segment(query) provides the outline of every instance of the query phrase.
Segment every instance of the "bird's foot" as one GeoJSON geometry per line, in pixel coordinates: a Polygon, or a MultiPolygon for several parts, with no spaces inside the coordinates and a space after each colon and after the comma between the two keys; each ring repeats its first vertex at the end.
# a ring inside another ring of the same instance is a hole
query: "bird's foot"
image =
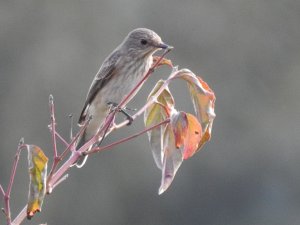
{"type": "Polygon", "coordinates": [[[121,108],[117,108],[118,106],[118,104],[113,102],[108,102],[107,105],[114,107],[114,110],[118,110],[120,112],[124,115],[125,115],[126,119],[129,121],[127,125],[128,125],[128,126],[132,124],[133,120],[133,118],[130,114],[125,111],[125,110],[136,111],[136,109],[133,109],[125,107],[123,109],[121,108]]]}

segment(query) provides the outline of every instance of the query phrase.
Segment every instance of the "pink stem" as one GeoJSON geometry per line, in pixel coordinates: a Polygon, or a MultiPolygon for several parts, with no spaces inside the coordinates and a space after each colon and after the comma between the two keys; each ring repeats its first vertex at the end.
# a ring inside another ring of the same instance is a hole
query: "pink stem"
{"type": "Polygon", "coordinates": [[[0,185],[0,191],[4,198],[5,195],[5,192],[1,184],[0,185]]]}
{"type": "Polygon", "coordinates": [[[55,133],[58,138],[62,141],[65,146],[69,146],[69,143],[57,132],[55,133]]]}
{"type": "Polygon", "coordinates": [[[71,142],[60,156],[60,160],[61,160],[65,157],[69,150],[72,150],[72,148],[75,144],[78,139],[83,133],[88,125],[91,119],[90,117],[88,120],[86,120],[84,124],[76,135],[71,142]]]}
{"type": "Polygon", "coordinates": [[[170,119],[167,119],[163,121],[144,130],[132,135],[132,136],[127,137],[120,140],[112,143],[108,145],[102,147],[98,147],[93,149],[86,154],[91,154],[99,152],[105,150],[109,149],[115,146],[130,140],[139,136],[153,129],[162,125],[170,122],[170,119]]]}
{"type": "MultiPolygon", "coordinates": [[[[97,142],[102,133],[107,129],[113,121],[117,111],[113,111],[112,113],[108,115],[105,123],[98,133],[81,147],[78,151],[74,151],[72,156],[55,172],[47,182],[49,186],[54,188],[56,184],[61,178],[68,169],[81,157],[82,153],[88,149],[92,145],[97,142]]],[[[134,93],[143,83],[150,75],[163,58],[171,49],[164,51],[164,53],[159,59],[149,70],[144,77],[131,91],[121,102],[118,107],[122,107],[134,93]]],[[[26,217],[26,205],[19,214],[13,221],[13,225],[19,225],[26,217]]],[[[126,139],[129,140],[142,134],[152,129],[157,126],[159,126],[170,121],[166,120],[160,124],[154,125],[154,127],[145,130],[126,139]]],[[[141,114],[152,104],[150,100],[143,108],[136,113],[134,119],[141,114]]],[[[64,156],[74,143],[72,141],[68,146],[66,150],[62,153],[60,157],[64,156]]],[[[112,147],[123,142],[127,140],[124,139],[119,141],[120,143],[116,143],[105,147],[107,149],[112,147]]],[[[117,129],[123,127],[130,121],[124,121],[117,129]]],[[[76,136],[73,140],[76,140],[76,136]]],[[[163,90],[162,88],[159,90],[163,90]]],[[[105,148],[103,147],[101,150],[105,148]]]]}
{"type": "Polygon", "coordinates": [[[4,193],[5,211],[7,222],[8,225],[11,225],[11,220],[10,201],[10,197],[13,184],[15,176],[18,163],[21,151],[26,145],[24,145],[24,141],[23,138],[22,138],[19,143],[16,154],[14,160],[13,165],[9,182],[6,193],[1,186],[1,192],[4,193]]]}
{"type": "Polygon", "coordinates": [[[58,157],[57,149],[56,138],[56,128],[55,115],[54,100],[52,95],[49,96],[50,117],[51,115],[51,125],[52,141],[53,145],[54,159],[58,157]]]}

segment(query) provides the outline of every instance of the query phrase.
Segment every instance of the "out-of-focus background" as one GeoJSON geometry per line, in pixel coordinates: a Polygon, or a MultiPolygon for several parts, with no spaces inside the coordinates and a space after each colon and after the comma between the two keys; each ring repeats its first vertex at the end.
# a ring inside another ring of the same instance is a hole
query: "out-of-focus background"
{"type": "MultiPolygon", "coordinates": [[[[6,188],[16,147],[20,137],[24,137],[26,142],[35,144],[43,148],[47,155],[51,156],[51,137],[47,127],[49,122],[48,105],[48,94],[54,94],[56,106],[58,129],[67,138],[70,126],[67,115],[73,112],[77,120],[90,84],[102,61],[123,39],[128,32],[137,27],[151,28],[175,48],[168,56],[176,64],[190,69],[207,81],[217,96],[215,120],[212,139],[201,152],[183,163],[171,187],[161,196],[157,195],[161,174],[154,164],[146,135],[113,149],[91,157],[83,169],[71,169],[69,178],[57,188],[51,196],[45,199],[43,211],[26,224],[38,224],[44,222],[50,224],[165,225],[268,225],[285,224],[292,225],[300,223],[300,145],[299,141],[300,127],[300,31],[300,0],[209,0],[161,1],[131,0],[101,1],[91,0],[73,1],[1,0],[0,5],[0,157],[0,181],[6,188]]],[[[12,194],[12,208],[14,218],[26,202],[28,189],[27,156],[22,154],[12,194]]],[[[147,95],[157,80],[168,75],[170,71],[165,68],[158,71],[150,78],[141,92],[130,104],[131,108],[140,107],[144,103],[147,95]]],[[[192,112],[192,107],[183,82],[172,85],[179,109],[192,112]]],[[[143,123],[141,118],[131,126],[121,130],[107,139],[106,143],[143,129],[143,123]]],[[[0,224],[6,224],[1,214],[0,224]]]]}

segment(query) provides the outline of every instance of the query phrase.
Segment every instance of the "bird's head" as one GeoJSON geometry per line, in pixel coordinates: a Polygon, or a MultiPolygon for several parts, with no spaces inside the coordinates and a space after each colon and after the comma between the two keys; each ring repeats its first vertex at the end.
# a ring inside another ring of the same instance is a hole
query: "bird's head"
{"type": "Polygon", "coordinates": [[[137,28],[129,33],[122,43],[122,47],[128,51],[133,53],[145,55],[153,54],[156,51],[162,49],[168,49],[173,48],[173,47],[166,44],[161,40],[160,36],[153,31],[149,29],[145,28],[137,28]]]}

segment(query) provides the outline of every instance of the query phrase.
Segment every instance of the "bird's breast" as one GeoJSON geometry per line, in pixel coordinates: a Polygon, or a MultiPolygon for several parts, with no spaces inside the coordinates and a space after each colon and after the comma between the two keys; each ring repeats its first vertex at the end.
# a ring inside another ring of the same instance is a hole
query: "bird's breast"
{"type": "MultiPolygon", "coordinates": [[[[116,69],[119,70],[115,74],[113,78],[107,83],[99,93],[101,100],[105,102],[105,103],[109,102],[120,103],[125,96],[133,89],[144,76],[149,69],[152,63],[152,57],[148,57],[147,60],[130,61],[121,66],[121,61],[116,69]]],[[[138,92],[140,88],[139,87],[128,101],[130,101],[133,96],[138,92]]]]}

